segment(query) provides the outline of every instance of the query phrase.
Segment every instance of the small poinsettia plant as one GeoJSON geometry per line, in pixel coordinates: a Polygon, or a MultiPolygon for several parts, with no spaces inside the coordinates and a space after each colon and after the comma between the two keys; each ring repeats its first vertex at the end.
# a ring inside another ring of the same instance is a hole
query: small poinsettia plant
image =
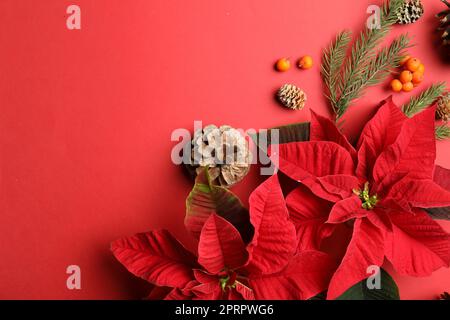
{"type": "Polygon", "coordinates": [[[352,286],[368,277],[367,271],[370,266],[382,266],[386,257],[399,274],[414,276],[427,276],[441,267],[448,267],[450,263],[450,238],[448,233],[428,215],[427,209],[439,208],[448,214],[450,204],[449,171],[435,165],[436,154],[434,122],[435,108],[431,107],[412,118],[407,118],[389,98],[383,103],[374,117],[366,124],[355,149],[340,132],[332,121],[313,113],[310,130],[310,141],[281,144],[276,152],[269,152],[281,171],[301,185],[286,197],[291,219],[297,224],[303,249],[317,248],[321,241],[330,236],[338,224],[352,225],[352,237],[328,287],[328,299],[336,299],[352,286]]]}
{"type": "MultiPolygon", "coordinates": [[[[327,254],[312,250],[298,251],[298,239],[294,225],[289,219],[286,205],[277,176],[273,176],[255,190],[250,199],[249,223],[247,227],[252,230],[241,230],[245,234],[253,234],[251,241],[247,245],[237,228],[229,221],[215,212],[202,212],[194,218],[187,216],[188,226],[192,226],[191,220],[195,220],[196,224],[193,230],[200,229],[199,233],[194,231],[193,234],[198,236],[198,251],[196,255],[190,252],[177,241],[168,231],[162,230],[139,234],[112,242],[113,255],[132,273],[159,287],[167,288],[161,298],[168,299],[248,300],[261,299],[308,299],[326,290],[334,269],[334,262],[327,254]]],[[[241,219],[230,219],[235,222],[241,219]]],[[[244,213],[238,210],[238,214],[244,213]]]]}

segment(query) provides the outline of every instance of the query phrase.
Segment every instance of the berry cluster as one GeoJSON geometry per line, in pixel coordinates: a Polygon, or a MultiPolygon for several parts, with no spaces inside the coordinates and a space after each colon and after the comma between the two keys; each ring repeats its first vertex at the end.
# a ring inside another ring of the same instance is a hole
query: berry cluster
{"type": "MultiPolygon", "coordinates": [[[[291,66],[291,61],[287,58],[282,58],[278,60],[277,61],[275,66],[276,70],[280,72],[284,72],[289,70],[291,66]]],[[[313,60],[311,56],[302,56],[298,61],[297,65],[300,69],[304,69],[304,70],[312,68],[313,64],[313,60]]]]}
{"type": "Polygon", "coordinates": [[[391,81],[391,87],[394,92],[398,92],[402,91],[406,92],[410,92],[422,82],[424,78],[425,67],[423,63],[418,59],[410,56],[405,56],[400,63],[402,69],[398,75],[398,78],[391,81]]]}

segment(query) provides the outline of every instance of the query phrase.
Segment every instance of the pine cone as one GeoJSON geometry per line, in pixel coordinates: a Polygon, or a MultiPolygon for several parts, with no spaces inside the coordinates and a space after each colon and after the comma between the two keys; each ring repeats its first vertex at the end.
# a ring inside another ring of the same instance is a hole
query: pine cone
{"type": "Polygon", "coordinates": [[[304,108],[307,98],[306,94],[299,88],[292,84],[285,84],[278,90],[277,95],[278,100],[286,107],[292,109],[296,110],[300,110],[304,108]]]}
{"type": "Polygon", "coordinates": [[[440,98],[438,101],[436,112],[436,116],[437,118],[447,122],[448,121],[450,120],[450,93],[448,93],[440,98]]]}
{"type": "Polygon", "coordinates": [[[233,185],[242,180],[249,171],[251,163],[252,157],[247,140],[241,135],[239,131],[229,126],[222,126],[219,128],[214,125],[210,125],[195,132],[192,142],[191,164],[189,169],[195,169],[196,174],[200,173],[207,166],[211,181],[216,181],[222,186],[228,187],[233,185]]]}
{"type": "Polygon", "coordinates": [[[448,10],[445,10],[441,12],[436,15],[437,18],[440,19],[440,25],[438,29],[438,30],[443,31],[442,36],[441,34],[442,42],[443,46],[450,45],[450,3],[446,0],[442,0],[443,3],[446,4],[449,8],[448,10]]]}
{"type": "Polygon", "coordinates": [[[397,23],[402,24],[410,24],[415,22],[421,18],[421,17],[424,13],[424,8],[420,0],[405,0],[404,4],[400,7],[397,13],[397,19],[398,17],[397,23]]]}
{"type": "Polygon", "coordinates": [[[450,300],[450,294],[447,292],[445,292],[441,294],[439,298],[439,300],[450,300]]]}

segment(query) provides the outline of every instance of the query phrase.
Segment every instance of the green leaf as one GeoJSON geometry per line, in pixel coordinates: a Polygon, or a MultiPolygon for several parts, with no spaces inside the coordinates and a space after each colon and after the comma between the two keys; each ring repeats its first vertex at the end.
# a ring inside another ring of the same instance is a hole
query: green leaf
{"type": "Polygon", "coordinates": [[[326,292],[321,292],[323,293],[320,293],[313,297],[307,300],[326,300],[326,294],[327,296],[326,292]]]}
{"type": "MultiPolygon", "coordinates": [[[[450,170],[437,165],[435,169],[433,181],[441,187],[450,192],[450,170]]],[[[450,207],[439,207],[437,208],[427,208],[423,209],[428,213],[428,215],[432,218],[436,220],[446,220],[450,221],[450,207]]]]}
{"type": "Polygon", "coordinates": [[[216,213],[234,225],[240,233],[245,242],[249,242],[253,235],[253,228],[250,222],[249,213],[247,209],[242,204],[238,197],[226,188],[211,183],[206,167],[205,170],[197,176],[195,184],[186,201],[186,209],[185,224],[187,229],[198,239],[203,225],[212,213],[216,213]]]}
{"type": "Polygon", "coordinates": [[[389,274],[384,270],[380,268],[380,274],[381,278],[380,285],[381,283],[380,289],[369,289],[367,285],[367,280],[364,280],[356,284],[345,292],[344,294],[340,296],[337,300],[400,300],[398,288],[395,282],[389,274]]]}
{"type": "Polygon", "coordinates": [[[444,207],[442,208],[429,208],[425,209],[425,210],[432,219],[439,220],[445,220],[450,221],[450,207],[444,207]]]}

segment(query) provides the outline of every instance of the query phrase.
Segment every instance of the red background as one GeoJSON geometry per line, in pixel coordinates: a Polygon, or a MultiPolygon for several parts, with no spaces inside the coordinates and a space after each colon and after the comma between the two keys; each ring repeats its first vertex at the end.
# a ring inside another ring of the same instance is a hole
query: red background
{"type": "MultiPolygon", "coordinates": [[[[48,299],[139,298],[146,293],[148,286],[125,271],[109,252],[109,243],[119,237],[156,228],[167,228],[186,242],[190,238],[183,228],[184,201],[192,186],[180,168],[171,163],[170,152],[175,143],[170,141],[171,131],[177,128],[192,129],[194,120],[201,120],[206,124],[228,124],[240,128],[262,128],[309,119],[309,107],[325,115],[328,111],[321,89],[319,70],[320,53],[340,29],[349,28],[358,32],[365,25],[367,5],[380,2],[371,0],[271,0],[188,1],[176,0],[81,0],[67,1],[1,0],[0,8],[0,298],[48,299]],[[293,82],[308,93],[308,107],[300,113],[283,109],[273,99],[274,91],[285,82],[293,82]],[[302,71],[295,68],[284,74],[275,73],[272,63],[279,57],[288,56],[294,59],[305,54],[312,55],[316,63],[312,70],[302,71]],[[66,289],[66,267],[71,264],[80,265],[82,273],[82,290],[66,289]],[[81,7],[82,30],[66,29],[66,7],[74,3],[81,7]]],[[[441,80],[450,81],[450,65],[443,62],[436,50],[434,27],[438,24],[433,15],[445,7],[437,0],[424,0],[426,14],[419,23],[406,27],[396,27],[392,35],[409,31],[417,45],[410,52],[424,61],[426,66],[426,84],[441,80]]],[[[431,299],[444,290],[450,290],[450,269],[437,271],[432,277],[419,279],[396,276],[403,298],[431,299]]],[[[374,106],[390,93],[385,84],[372,89],[348,112],[345,130],[354,138],[373,111],[374,106]]],[[[257,169],[253,171],[235,190],[244,200],[259,181],[257,169]]],[[[437,163],[450,168],[450,142],[439,142],[437,163]]],[[[409,94],[396,94],[393,98],[399,103],[405,102],[409,94]]]]}

